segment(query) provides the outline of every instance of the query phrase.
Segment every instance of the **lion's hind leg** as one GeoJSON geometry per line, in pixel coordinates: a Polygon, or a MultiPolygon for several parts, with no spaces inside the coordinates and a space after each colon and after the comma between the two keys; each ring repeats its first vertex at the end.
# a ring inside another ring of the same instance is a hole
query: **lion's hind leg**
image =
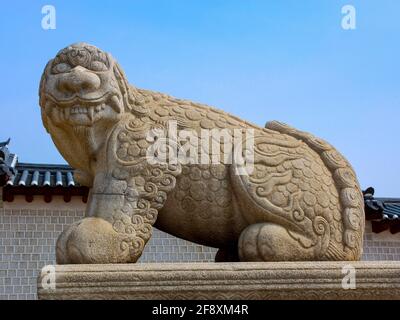
{"type": "Polygon", "coordinates": [[[238,250],[240,261],[303,261],[315,259],[315,252],[312,247],[308,248],[303,247],[300,243],[293,238],[284,227],[274,223],[262,223],[252,224],[242,231],[238,243],[238,250]]]}

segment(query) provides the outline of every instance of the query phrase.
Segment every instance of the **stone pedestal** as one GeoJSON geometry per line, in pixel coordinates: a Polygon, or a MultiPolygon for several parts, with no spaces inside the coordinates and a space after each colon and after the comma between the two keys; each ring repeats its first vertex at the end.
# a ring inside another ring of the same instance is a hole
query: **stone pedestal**
{"type": "Polygon", "coordinates": [[[400,262],[385,262],[314,262],[250,263],[178,263],[94,265],[58,265],[54,268],[47,268],[48,273],[42,272],[38,279],[38,299],[230,299],[394,299],[400,299],[400,262]],[[55,284],[55,289],[50,288],[55,284]],[[55,270],[55,276],[51,270],[55,270]]]}

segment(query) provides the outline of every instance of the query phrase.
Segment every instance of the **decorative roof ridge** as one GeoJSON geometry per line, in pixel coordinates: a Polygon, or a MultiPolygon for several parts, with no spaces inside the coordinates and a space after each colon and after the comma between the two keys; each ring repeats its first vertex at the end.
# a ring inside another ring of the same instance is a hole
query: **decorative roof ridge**
{"type": "Polygon", "coordinates": [[[373,197],[374,200],[380,201],[386,203],[399,203],[400,205],[400,198],[383,197],[373,197]]]}
{"type": "Polygon", "coordinates": [[[73,171],[74,169],[70,166],[66,164],[52,164],[32,163],[26,163],[18,162],[16,166],[17,171],[24,170],[34,169],[39,170],[56,170],[69,171],[73,171]]]}

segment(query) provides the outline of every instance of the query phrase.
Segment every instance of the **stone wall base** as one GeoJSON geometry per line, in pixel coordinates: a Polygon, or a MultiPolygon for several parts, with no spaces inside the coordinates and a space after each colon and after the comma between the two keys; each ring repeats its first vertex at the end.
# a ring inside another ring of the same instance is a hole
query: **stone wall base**
{"type": "Polygon", "coordinates": [[[38,299],[197,299],[250,299],[376,299],[400,299],[400,261],[382,262],[371,262],[294,262],[256,263],[167,263],[96,265],[58,265],[53,268],[48,268],[38,277],[38,299]],[[55,277],[51,270],[55,269],[55,277]],[[55,289],[51,288],[55,282],[55,289]]]}

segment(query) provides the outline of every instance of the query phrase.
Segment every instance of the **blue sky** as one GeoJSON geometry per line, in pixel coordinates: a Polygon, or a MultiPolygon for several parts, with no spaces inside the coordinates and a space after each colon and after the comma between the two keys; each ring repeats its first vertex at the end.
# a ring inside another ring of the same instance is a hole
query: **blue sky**
{"type": "Polygon", "coordinates": [[[151,89],[215,106],[262,126],[269,120],[280,120],[324,138],[334,145],[349,159],[356,171],[363,188],[374,185],[377,196],[400,196],[400,150],[398,141],[400,121],[400,43],[400,1],[396,0],[318,0],[230,1],[210,0],[192,1],[182,0],[148,1],[141,0],[121,1],[14,1],[2,6],[0,24],[1,49],[0,58],[2,71],[0,97],[1,118],[0,139],[12,138],[11,150],[18,154],[21,162],[64,163],[41,123],[37,92],[41,73],[46,63],[60,49],[74,42],[83,41],[91,43],[113,54],[123,67],[131,83],[139,87],[151,89]],[[356,8],[356,30],[344,30],[341,26],[341,7],[348,3],[356,8]],[[57,30],[42,30],[42,6],[47,4],[56,6],[57,30]]]}

